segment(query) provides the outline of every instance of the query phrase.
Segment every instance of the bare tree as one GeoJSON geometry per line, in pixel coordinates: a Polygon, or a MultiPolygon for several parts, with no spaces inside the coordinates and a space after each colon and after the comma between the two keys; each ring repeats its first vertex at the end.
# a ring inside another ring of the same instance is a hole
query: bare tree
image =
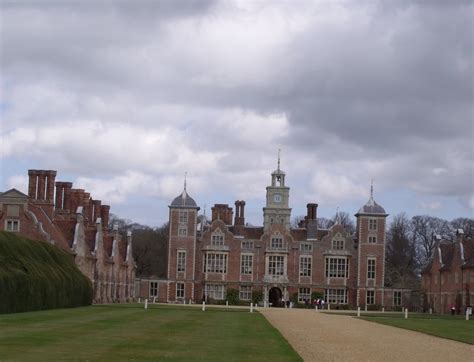
{"type": "Polygon", "coordinates": [[[393,286],[401,285],[406,286],[416,286],[418,282],[417,273],[418,266],[416,250],[414,242],[410,239],[410,230],[411,228],[410,221],[404,212],[395,216],[391,223],[387,234],[386,257],[386,286],[393,286]]]}
{"type": "Polygon", "coordinates": [[[451,236],[451,229],[448,221],[438,218],[425,215],[411,217],[411,229],[412,239],[416,246],[418,257],[418,263],[422,266],[429,262],[432,256],[437,241],[436,236],[438,235],[445,240],[449,240],[451,236]]]}
{"type": "Polygon", "coordinates": [[[322,217],[318,217],[317,222],[318,228],[321,229],[328,229],[335,223],[330,219],[329,219],[322,217]]]}
{"type": "Polygon", "coordinates": [[[455,219],[450,222],[451,227],[455,230],[458,229],[463,229],[464,235],[464,237],[468,238],[472,238],[474,235],[474,219],[470,218],[464,218],[460,217],[455,219]]]}

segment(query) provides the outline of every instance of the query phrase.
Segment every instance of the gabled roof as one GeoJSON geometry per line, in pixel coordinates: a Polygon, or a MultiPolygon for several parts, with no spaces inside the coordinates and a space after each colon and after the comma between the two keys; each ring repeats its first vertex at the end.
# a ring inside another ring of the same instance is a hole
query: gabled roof
{"type": "Polygon", "coordinates": [[[28,198],[28,195],[25,194],[18,190],[14,188],[13,188],[4,192],[0,192],[0,197],[3,198],[28,198]]]}

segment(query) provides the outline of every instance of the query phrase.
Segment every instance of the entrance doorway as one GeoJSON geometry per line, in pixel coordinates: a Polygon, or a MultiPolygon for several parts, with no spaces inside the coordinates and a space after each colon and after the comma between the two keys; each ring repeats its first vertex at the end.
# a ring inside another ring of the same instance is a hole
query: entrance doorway
{"type": "Polygon", "coordinates": [[[277,287],[274,287],[269,290],[269,303],[274,307],[283,307],[282,294],[282,293],[281,289],[277,287]]]}

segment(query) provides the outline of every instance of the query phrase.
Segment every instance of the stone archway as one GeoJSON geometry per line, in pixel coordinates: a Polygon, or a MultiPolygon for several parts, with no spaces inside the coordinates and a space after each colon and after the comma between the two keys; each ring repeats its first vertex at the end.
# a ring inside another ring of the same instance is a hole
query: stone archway
{"type": "Polygon", "coordinates": [[[271,302],[271,306],[276,307],[281,307],[283,306],[282,297],[282,293],[281,289],[277,287],[274,287],[269,290],[268,299],[270,304],[271,302]]]}

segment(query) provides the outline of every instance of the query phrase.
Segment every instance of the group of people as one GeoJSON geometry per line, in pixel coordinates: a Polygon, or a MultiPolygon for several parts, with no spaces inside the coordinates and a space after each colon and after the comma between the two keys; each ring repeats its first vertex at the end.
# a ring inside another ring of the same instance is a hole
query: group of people
{"type": "Polygon", "coordinates": [[[324,299],[321,299],[317,298],[319,299],[314,299],[313,304],[313,305],[315,308],[316,309],[324,309],[325,305],[325,303],[324,299]]]}

